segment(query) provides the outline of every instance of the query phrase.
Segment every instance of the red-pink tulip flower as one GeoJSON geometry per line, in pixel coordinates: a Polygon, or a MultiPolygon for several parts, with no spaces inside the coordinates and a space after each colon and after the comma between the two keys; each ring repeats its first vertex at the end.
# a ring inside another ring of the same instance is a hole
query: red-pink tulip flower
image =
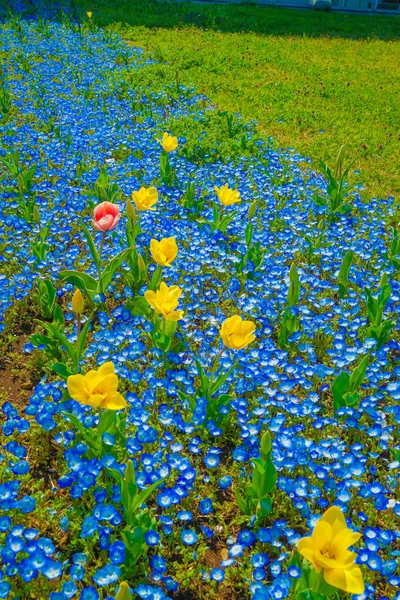
{"type": "Polygon", "coordinates": [[[104,201],[97,206],[94,210],[94,216],[93,223],[95,228],[103,232],[113,230],[117,225],[120,219],[120,211],[119,207],[115,204],[111,203],[107,201],[104,201]]]}

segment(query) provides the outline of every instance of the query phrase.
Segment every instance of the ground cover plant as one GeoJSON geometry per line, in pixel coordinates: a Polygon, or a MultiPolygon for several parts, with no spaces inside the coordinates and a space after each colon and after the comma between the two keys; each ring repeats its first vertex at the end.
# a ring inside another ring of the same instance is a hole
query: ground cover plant
{"type": "Polygon", "coordinates": [[[352,156],[338,145],[335,158],[323,165],[324,175],[310,168],[310,161],[292,150],[277,150],[272,140],[263,139],[252,122],[214,108],[208,98],[181,84],[179,77],[158,81],[148,75],[158,62],[107,29],[97,29],[92,12],[77,14],[65,7],[37,7],[34,16],[20,4],[1,22],[0,219],[1,269],[0,598],[52,599],[250,599],[399,598],[400,343],[398,335],[400,244],[393,198],[367,201],[342,180],[352,156]]]}
{"type": "Polygon", "coordinates": [[[334,161],[340,145],[347,144],[351,156],[357,157],[356,167],[368,197],[398,195],[399,147],[399,107],[391,100],[398,91],[398,67],[400,55],[400,21],[390,16],[334,13],[330,14],[250,5],[215,5],[187,2],[170,2],[118,0],[101,0],[94,9],[90,0],[77,0],[76,4],[82,11],[95,10],[94,17],[99,24],[113,28],[136,46],[142,47],[156,57],[157,63],[148,67],[148,78],[169,81],[178,76],[180,82],[188,86],[194,85],[221,109],[240,113],[245,119],[256,119],[260,133],[266,139],[272,135],[277,145],[284,148],[293,147],[304,156],[312,157],[317,170],[319,158],[328,163],[334,161]]]}

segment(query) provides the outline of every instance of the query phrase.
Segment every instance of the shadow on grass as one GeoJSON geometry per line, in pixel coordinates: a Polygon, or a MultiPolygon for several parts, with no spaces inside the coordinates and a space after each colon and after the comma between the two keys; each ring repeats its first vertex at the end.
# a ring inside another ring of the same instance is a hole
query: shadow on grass
{"type": "Polygon", "coordinates": [[[75,19],[85,15],[86,11],[92,11],[97,25],[105,26],[115,23],[125,23],[131,26],[143,26],[149,28],[183,28],[191,26],[225,32],[252,32],[263,35],[283,36],[338,37],[361,40],[371,38],[395,41],[400,39],[400,18],[394,15],[366,15],[331,12],[304,11],[268,6],[213,4],[176,0],[64,0],[57,2],[50,0],[0,0],[2,19],[7,18],[10,8],[22,16],[28,16],[36,14],[45,14],[52,19],[63,10],[75,19]]]}

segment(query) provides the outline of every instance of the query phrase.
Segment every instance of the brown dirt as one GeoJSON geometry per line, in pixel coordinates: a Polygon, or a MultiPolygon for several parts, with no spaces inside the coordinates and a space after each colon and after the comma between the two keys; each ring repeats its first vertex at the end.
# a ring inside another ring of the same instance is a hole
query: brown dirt
{"type": "Polygon", "coordinates": [[[29,355],[25,354],[22,349],[29,339],[26,335],[22,335],[17,338],[10,351],[19,355],[18,368],[18,375],[14,373],[15,365],[13,360],[6,357],[0,371],[0,394],[4,396],[4,400],[9,402],[20,411],[26,407],[34,385],[30,378],[29,369],[22,376],[21,364],[29,363],[29,355]]]}

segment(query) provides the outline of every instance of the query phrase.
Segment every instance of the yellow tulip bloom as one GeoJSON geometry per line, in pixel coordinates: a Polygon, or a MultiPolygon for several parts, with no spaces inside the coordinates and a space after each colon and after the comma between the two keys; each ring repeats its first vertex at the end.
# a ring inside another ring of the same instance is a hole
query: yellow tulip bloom
{"type": "Polygon", "coordinates": [[[94,14],[90,11],[89,11],[86,13],[88,18],[90,19],[92,18],[92,14],[94,14]]]}
{"type": "Polygon", "coordinates": [[[159,290],[155,292],[151,290],[148,290],[143,294],[149,304],[155,311],[157,313],[161,315],[167,320],[175,322],[183,318],[183,310],[174,310],[177,308],[182,291],[179,287],[174,285],[169,287],[163,282],[161,282],[159,290]]]}
{"type": "Polygon", "coordinates": [[[214,186],[214,189],[220,202],[224,206],[230,206],[237,203],[241,200],[239,191],[228,188],[228,183],[219,188],[216,186],[214,186]]]}
{"type": "Polygon", "coordinates": [[[80,289],[76,289],[73,295],[72,300],[72,309],[75,314],[79,315],[83,313],[84,309],[84,300],[81,292],[80,289]]]}
{"type": "Polygon", "coordinates": [[[171,136],[167,133],[165,132],[162,137],[162,139],[160,142],[165,152],[169,153],[175,150],[178,146],[178,141],[177,137],[173,136],[171,136]]]}
{"type": "Polygon", "coordinates": [[[227,347],[235,350],[239,350],[244,348],[252,342],[255,338],[254,332],[256,328],[253,322],[246,320],[243,321],[241,317],[236,315],[226,319],[223,323],[219,332],[223,342],[227,347]]]}
{"type": "Polygon", "coordinates": [[[150,243],[150,250],[152,257],[155,262],[161,266],[170,266],[175,259],[178,252],[178,248],[174,236],[169,238],[164,238],[159,241],[152,239],[150,243]]]}
{"type": "Polygon", "coordinates": [[[334,505],[326,511],[315,526],[311,537],[304,537],[298,541],[298,552],[311,562],[318,573],[322,570],[324,579],[328,584],[351,594],[362,594],[364,590],[364,584],[361,569],[353,563],[357,554],[347,549],[360,539],[361,534],[355,532],[347,527],[345,518],[341,510],[334,505]]]}
{"type": "Polygon", "coordinates": [[[114,366],[112,362],[106,362],[97,370],[90,370],[84,375],[80,374],[72,375],[67,378],[67,386],[70,397],[84,405],[88,405],[94,408],[102,408],[112,410],[117,410],[125,408],[127,404],[122,395],[117,391],[118,385],[118,377],[114,372],[114,366]]]}
{"type": "Polygon", "coordinates": [[[155,205],[158,199],[158,193],[155,187],[146,188],[142,187],[138,191],[132,192],[132,198],[136,206],[137,210],[141,211],[150,210],[155,210],[155,205]]]}

